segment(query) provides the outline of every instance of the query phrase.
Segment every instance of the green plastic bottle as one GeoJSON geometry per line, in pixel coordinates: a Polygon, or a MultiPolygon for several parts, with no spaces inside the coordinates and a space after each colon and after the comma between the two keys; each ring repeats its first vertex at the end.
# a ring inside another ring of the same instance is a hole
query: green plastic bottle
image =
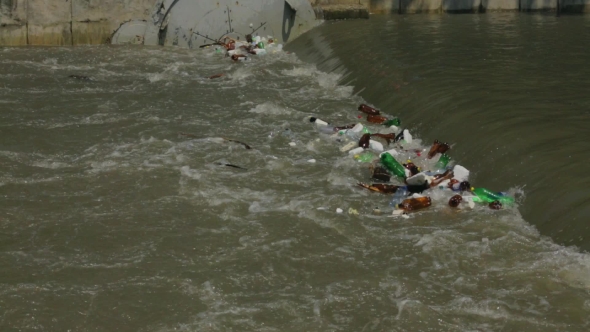
{"type": "Polygon", "coordinates": [[[365,134],[371,134],[370,130],[365,126],[364,128],[363,126],[362,132],[365,134]]]}
{"type": "Polygon", "coordinates": [[[450,161],[451,159],[452,158],[448,155],[443,153],[435,165],[436,170],[437,169],[445,169],[450,161]]]}
{"type": "Polygon", "coordinates": [[[477,202],[483,203],[484,202],[490,203],[495,201],[499,201],[503,204],[511,204],[515,202],[513,197],[501,195],[484,188],[471,188],[471,190],[476,196],[472,201],[477,202]]]}
{"type": "Polygon", "coordinates": [[[387,126],[388,127],[393,125],[398,126],[402,125],[401,124],[401,120],[399,118],[395,118],[386,121],[382,123],[383,126],[387,126]]]}
{"type": "Polygon", "coordinates": [[[405,169],[390,153],[386,152],[381,155],[381,161],[382,163],[388,171],[399,177],[404,178],[406,177],[405,169]]]}
{"type": "Polygon", "coordinates": [[[364,163],[373,161],[375,157],[374,154],[369,151],[365,151],[365,152],[358,154],[354,155],[354,159],[359,162],[364,162],[364,163]]]}

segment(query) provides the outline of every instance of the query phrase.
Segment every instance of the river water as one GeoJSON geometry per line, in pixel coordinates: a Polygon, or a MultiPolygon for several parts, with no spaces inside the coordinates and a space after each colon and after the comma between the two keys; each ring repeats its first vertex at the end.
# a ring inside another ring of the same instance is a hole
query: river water
{"type": "Polygon", "coordinates": [[[373,16],[370,20],[328,23],[292,42],[286,51],[234,64],[213,51],[134,47],[0,48],[0,331],[516,331],[581,331],[590,329],[590,256],[583,250],[588,248],[589,180],[586,167],[590,118],[590,68],[585,63],[590,41],[590,19],[584,16],[556,17],[541,15],[490,14],[482,15],[373,16]],[[518,205],[494,212],[483,205],[454,211],[446,206],[446,195],[433,191],[433,207],[408,218],[390,218],[389,197],[357,188],[357,181],[369,182],[368,168],[337,149],[344,144],[314,128],[306,118],[314,115],[337,124],[358,123],[356,105],[369,102],[390,115],[398,115],[415,139],[410,148],[428,147],[435,138],[454,144],[450,153],[455,161],[471,170],[471,184],[516,193],[518,205]],[[91,81],[68,78],[72,74],[92,77],[91,81]],[[247,142],[251,149],[220,137],[247,142]],[[218,73],[226,76],[212,80],[203,78],[218,73]]]}

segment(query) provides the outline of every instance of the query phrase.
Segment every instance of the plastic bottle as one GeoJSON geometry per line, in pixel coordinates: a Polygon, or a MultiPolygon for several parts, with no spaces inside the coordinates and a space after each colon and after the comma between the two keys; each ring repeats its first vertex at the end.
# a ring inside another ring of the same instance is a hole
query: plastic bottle
{"type": "Polygon", "coordinates": [[[380,152],[384,150],[384,149],[383,145],[379,142],[371,139],[369,142],[369,147],[374,150],[380,152]]]}
{"type": "Polygon", "coordinates": [[[406,199],[408,198],[409,192],[405,186],[400,186],[394,194],[394,195],[389,205],[392,207],[395,207],[406,199]]]}
{"type": "Polygon", "coordinates": [[[399,177],[404,178],[406,177],[405,168],[390,154],[386,152],[382,154],[381,153],[381,158],[380,158],[382,163],[388,171],[399,177]]]}
{"type": "Polygon", "coordinates": [[[446,154],[443,153],[435,165],[435,169],[440,170],[445,169],[449,163],[451,159],[451,157],[446,154]]]}
{"type": "Polygon", "coordinates": [[[477,196],[473,198],[473,202],[482,202],[491,203],[495,201],[498,201],[503,204],[509,204],[514,203],[514,198],[504,195],[496,193],[484,188],[473,188],[472,186],[471,191],[477,196]]]}
{"type": "Polygon", "coordinates": [[[406,199],[402,203],[398,204],[397,208],[400,209],[404,210],[406,212],[410,212],[425,208],[431,206],[431,198],[427,196],[423,197],[406,199]]]}
{"type": "Polygon", "coordinates": [[[309,120],[311,123],[315,123],[316,125],[323,126],[327,126],[328,124],[328,123],[318,118],[314,117],[310,117],[309,120]]]}
{"type": "Polygon", "coordinates": [[[380,111],[376,109],[365,104],[361,104],[358,108],[359,111],[370,115],[379,115],[380,113],[380,111]]]}
{"type": "Polygon", "coordinates": [[[359,154],[354,155],[354,159],[359,162],[372,162],[375,158],[375,154],[374,156],[372,152],[366,151],[359,154]]]}
{"type": "Polygon", "coordinates": [[[390,127],[391,126],[396,126],[396,127],[401,125],[401,120],[398,118],[395,118],[387,120],[386,121],[382,123],[382,125],[390,127]]]}

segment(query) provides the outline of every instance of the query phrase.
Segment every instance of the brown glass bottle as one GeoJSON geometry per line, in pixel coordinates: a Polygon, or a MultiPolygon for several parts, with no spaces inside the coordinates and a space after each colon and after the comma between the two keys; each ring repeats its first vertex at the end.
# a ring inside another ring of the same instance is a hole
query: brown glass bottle
{"type": "Polygon", "coordinates": [[[367,115],[367,121],[373,123],[378,124],[382,124],[383,122],[387,121],[387,118],[384,117],[379,115],[369,115],[371,114],[367,115]]]}
{"type": "Polygon", "coordinates": [[[379,115],[380,113],[380,111],[376,109],[365,104],[361,104],[358,108],[359,111],[370,115],[379,115]]]}
{"type": "Polygon", "coordinates": [[[462,201],[462,196],[460,195],[453,195],[455,196],[451,197],[448,203],[449,206],[454,208],[458,207],[458,206],[462,201]]]}
{"type": "Polygon", "coordinates": [[[399,187],[399,186],[387,184],[373,184],[369,185],[362,183],[358,183],[358,185],[364,188],[369,190],[386,194],[392,194],[396,192],[399,187]]]}
{"type": "Polygon", "coordinates": [[[497,200],[489,203],[489,208],[494,210],[498,210],[502,209],[503,206],[501,202],[497,200]]]}
{"type": "Polygon", "coordinates": [[[420,168],[415,165],[415,164],[411,162],[407,162],[409,163],[403,164],[404,167],[410,171],[411,175],[412,176],[417,174],[420,173],[420,168]]]}
{"type": "Polygon", "coordinates": [[[391,176],[387,170],[383,167],[379,166],[372,169],[372,179],[384,182],[389,182],[391,178],[391,176]]]}
{"type": "Polygon", "coordinates": [[[407,212],[410,212],[425,208],[431,206],[431,198],[426,196],[427,197],[412,198],[404,200],[401,204],[398,204],[398,208],[403,210],[407,212]]]}
{"type": "Polygon", "coordinates": [[[442,182],[446,180],[450,179],[454,176],[454,172],[452,170],[448,170],[443,173],[444,174],[439,174],[435,175],[433,180],[432,180],[430,185],[431,187],[435,187],[439,185],[442,182]]]}
{"type": "Polygon", "coordinates": [[[446,143],[441,142],[437,140],[435,140],[428,153],[427,158],[430,159],[434,157],[437,153],[444,153],[450,149],[450,146],[446,143]]]}
{"type": "Polygon", "coordinates": [[[370,143],[371,134],[364,134],[359,140],[358,146],[366,149],[367,148],[369,147],[370,143]]]}

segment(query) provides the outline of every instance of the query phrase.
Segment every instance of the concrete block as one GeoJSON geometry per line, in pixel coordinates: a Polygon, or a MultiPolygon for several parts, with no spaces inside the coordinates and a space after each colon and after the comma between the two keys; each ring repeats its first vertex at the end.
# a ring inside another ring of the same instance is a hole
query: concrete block
{"type": "Polygon", "coordinates": [[[87,45],[106,44],[110,42],[111,37],[113,33],[112,23],[107,21],[89,22],[81,22],[74,21],[72,24],[72,37],[74,45],[87,45]]]}
{"type": "Polygon", "coordinates": [[[405,13],[417,13],[440,12],[442,7],[442,0],[402,0],[402,11],[405,13]]]}
{"type": "Polygon", "coordinates": [[[521,11],[544,11],[555,10],[556,8],[556,4],[557,4],[556,0],[520,0],[520,7],[521,11]]]}
{"type": "Polygon", "coordinates": [[[356,4],[357,5],[344,5],[322,5],[323,18],[326,20],[351,19],[365,18],[369,18],[369,10],[368,6],[356,4]]]}
{"type": "Polygon", "coordinates": [[[5,46],[22,46],[27,45],[27,29],[26,25],[4,25],[0,27],[0,45],[5,46]]]}
{"type": "Polygon", "coordinates": [[[27,19],[27,12],[26,10],[27,0],[0,0],[0,25],[22,25],[26,23],[27,19]]]}
{"type": "Polygon", "coordinates": [[[487,12],[490,11],[517,11],[519,8],[519,0],[482,0],[482,6],[483,10],[487,12]]]}
{"type": "Polygon", "coordinates": [[[590,12],[590,0],[560,0],[560,9],[562,12],[569,13],[586,13],[590,12]]]}
{"type": "Polygon", "coordinates": [[[73,21],[109,21],[116,22],[117,27],[122,23],[134,19],[144,20],[148,18],[154,6],[155,0],[72,0],[72,17],[73,21]]]}
{"type": "Polygon", "coordinates": [[[474,12],[478,12],[480,4],[481,4],[481,0],[442,0],[442,10],[445,12],[465,13],[474,12]]]}
{"type": "MultiPolygon", "coordinates": [[[[72,6],[70,0],[28,0],[27,9],[27,19],[30,24],[37,25],[45,25],[49,26],[54,24],[63,23],[69,23],[71,20],[72,6]]],[[[38,33],[38,30],[34,31],[38,33]]]]}
{"type": "Polygon", "coordinates": [[[370,11],[371,13],[380,14],[384,14],[397,13],[399,9],[400,0],[370,0],[369,7],[370,5],[370,11]]]}
{"type": "Polygon", "coordinates": [[[68,23],[60,23],[36,25],[29,23],[28,28],[28,39],[29,45],[72,45],[71,23],[67,22],[68,23]]]}

